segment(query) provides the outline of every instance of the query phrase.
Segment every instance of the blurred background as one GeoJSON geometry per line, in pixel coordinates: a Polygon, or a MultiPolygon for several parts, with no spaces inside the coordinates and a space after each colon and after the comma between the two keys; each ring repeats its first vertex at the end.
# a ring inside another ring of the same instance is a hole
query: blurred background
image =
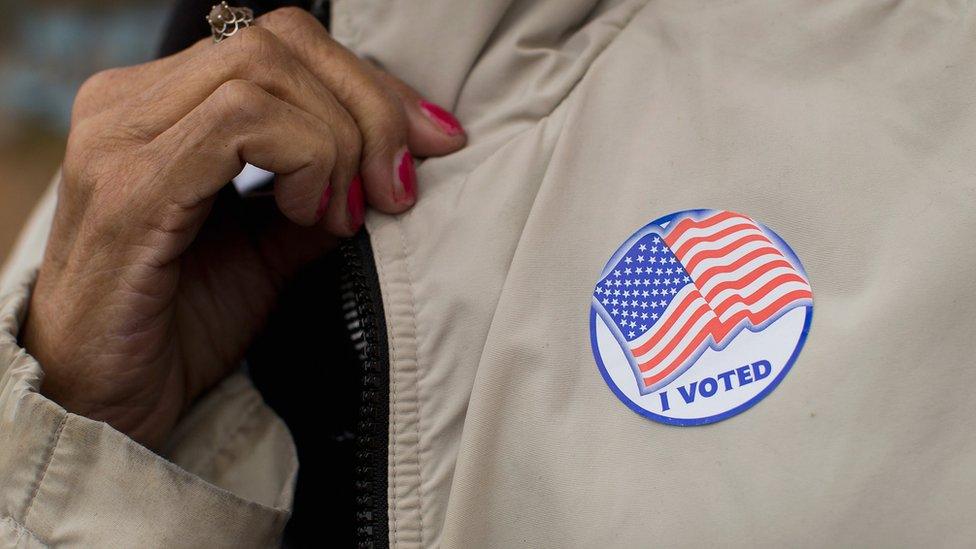
{"type": "Polygon", "coordinates": [[[77,89],[88,76],[104,68],[138,63],[153,58],[170,3],[163,0],[0,0],[0,264],[4,261],[20,229],[59,166],[69,123],[71,105],[77,89]]]}

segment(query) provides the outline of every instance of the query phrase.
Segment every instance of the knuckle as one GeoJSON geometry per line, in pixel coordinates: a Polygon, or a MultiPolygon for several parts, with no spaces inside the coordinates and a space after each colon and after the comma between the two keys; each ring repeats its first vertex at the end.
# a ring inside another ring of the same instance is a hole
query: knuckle
{"type": "Polygon", "coordinates": [[[247,80],[239,79],[232,79],[220,85],[216,91],[211,95],[210,107],[217,111],[218,120],[227,119],[233,120],[243,116],[245,119],[259,115],[265,103],[265,92],[256,84],[247,80]]]}
{"type": "Polygon", "coordinates": [[[225,57],[221,59],[221,65],[224,69],[224,78],[233,79],[245,79],[253,81],[274,92],[280,89],[293,71],[296,63],[286,46],[271,32],[264,28],[252,26],[241,30],[241,38],[234,48],[230,49],[225,57]]]}
{"type": "Polygon", "coordinates": [[[314,158],[313,162],[317,164],[324,175],[328,176],[333,170],[339,156],[339,149],[340,145],[337,139],[334,128],[323,126],[320,130],[320,134],[327,137],[318,141],[319,145],[315,150],[313,154],[314,158]]]}
{"type": "Polygon", "coordinates": [[[69,155],[76,151],[90,149],[97,140],[100,133],[100,125],[94,120],[89,118],[78,121],[72,125],[68,135],[68,151],[69,155]]]}
{"type": "Polygon", "coordinates": [[[229,55],[229,60],[237,70],[254,66],[258,67],[271,65],[284,55],[284,49],[277,37],[270,31],[264,28],[256,26],[251,26],[241,30],[237,40],[227,41],[235,46],[229,55]]]}
{"type": "Polygon", "coordinates": [[[73,125],[68,136],[64,158],[62,164],[60,185],[61,199],[83,212],[95,234],[105,234],[125,225],[128,220],[147,207],[146,201],[138,194],[139,183],[146,173],[159,173],[144,168],[151,167],[139,149],[124,145],[108,134],[114,118],[99,115],[81,121],[73,125]]]}
{"type": "Polygon", "coordinates": [[[363,95],[363,100],[366,104],[364,110],[370,114],[368,119],[360,121],[362,132],[366,139],[364,152],[368,155],[375,154],[381,151],[398,148],[406,141],[407,129],[406,116],[399,102],[388,94],[379,89],[363,95]]]}
{"type": "Polygon", "coordinates": [[[371,110],[375,112],[380,120],[392,125],[398,125],[405,126],[405,115],[400,101],[385,89],[377,85],[367,88],[364,98],[368,103],[371,110]]]}
{"type": "Polygon", "coordinates": [[[341,122],[335,125],[333,129],[336,136],[337,146],[343,157],[347,158],[354,164],[359,162],[363,147],[363,137],[354,121],[350,115],[346,114],[341,122]]]}
{"type": "Polygon", "coordinates": [[[147,221],[147,225],[153,230],[158,231],[164,234],[170,234],[180,232],[186,230],[187,222],[187,208],[185,204],[166,198],[168,197],[162,196],[150,202],[144,200],[137,204],[132,205],[133,208],[138,208],[147,203],[152,203],[152,209],[144,212],[144,216],[147,221]]]}
{"type": "Polygon", "coordinates": [[[125,69],[117,68],[109,68],[95,73],[84,81],[78,93],[79,96],[83,96],[98,95],[102,93],[121,77],[121,72],[125,69]]]}
{"type": "Polygon", "coordinates": [[[104,100],[105,95],[112,87],[114,82],[118,82],[123,69],[112,68],[100,71],[87,78],[80,87],[76,95],[72,111],[72,120],[80,120],[93,114],[104,100]]]}

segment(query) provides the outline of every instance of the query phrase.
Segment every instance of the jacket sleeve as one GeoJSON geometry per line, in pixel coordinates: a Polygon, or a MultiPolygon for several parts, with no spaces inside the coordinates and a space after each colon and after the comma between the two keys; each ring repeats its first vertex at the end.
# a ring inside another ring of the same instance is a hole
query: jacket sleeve
{"type": "Polygon", "coordinates": [[[200,400],[177,427],[161,457],[106,424],[70,413],[38,392],[44,368],[18,344],[18,331],[27,314],[30,294],[53,209],[54,192],[49,192],[33,217],[0,282],[0,545],[25,547],[44,546],[276,546],[290,512],[298,460],[291,437],[284,423],[266,406],[246,375],[234,374],[200,400]]]}

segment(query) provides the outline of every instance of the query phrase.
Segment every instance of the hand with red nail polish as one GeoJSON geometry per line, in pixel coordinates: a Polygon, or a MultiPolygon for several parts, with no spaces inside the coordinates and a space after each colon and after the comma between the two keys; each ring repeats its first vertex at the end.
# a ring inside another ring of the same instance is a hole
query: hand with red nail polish
{"type": "Polygon", "coordinates": [[[357,175],[351,183],[349,187],[347,198],[347,221],[349,230],[354,232],[359,230],[364,221],[365,213],[365,205],[361,177],[357,175]]]}
{"type": "Polygon", "coordinates": [[[460,123],[452,114],[441,107],[435,104],[422,100],[419,105],[424,114],[430,118],[439,128],[442,131],[448,135],[453,136],[463,135],[464,131],[460,123]]]}
{"type": "Polygon", "coordinates": [[[396,78],[362,60],[333,40],[313,16],[298,8],[283,8],[265,15],[217,45],[209,38],[175,55],[140,66],[106,71],[87,81],[77,96],[52,230],[23,330],[23,344],[45,369],[42,392],[72,412],[105,422],[150,447],[160,447],[192,400],[234,369],[277,301],[279,290],[298,269],[362,228],[368,207],[389,214],[403,213],[419,200],[414,159],[448,154],[465,146],[466,135],[455,117],[396,78]],[[272,198],[241,198],[226,184],[247,163],[276,173],[272,198]]]}
{"type": "Polygon", "coordinates": [[[394,197],[398,203],[410,205],[416,201],[417,194],[416,187],[416,176],[413,157],[405,147],[397,154],[395,162],[394,185],[394,197]]]}

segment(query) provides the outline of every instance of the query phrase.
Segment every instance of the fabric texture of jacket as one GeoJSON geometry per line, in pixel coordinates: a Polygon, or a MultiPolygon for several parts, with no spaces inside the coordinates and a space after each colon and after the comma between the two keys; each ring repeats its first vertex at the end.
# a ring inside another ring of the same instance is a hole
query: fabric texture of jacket
{"type": "MultiPolygon", "coordinates": [[[[393,547],[551,547],[927,545],[962,546],[976,538],[976,437],[970,423],[976,415],[974,352],[970,345],[976,326],[976,126],[976,3],[964,1],[800,1],[628,0],[448,1],[340,0],[332,3],[331,31],[342,44],[385,67],[459,116],[470,137],[466,149],[418,166],[421,199],[403,216],[367,215],[371,268],[377,281],[387,401],[385,539],[393,547]],[[802,260],[814,293],[815,313],[805,347],[785,380],[761,402],[738,416],[706,427],[675,427],[650,421],[628,410],[607,388],[590,349],[589,312],[593,288],[608,257],[635,230],[661,215],[696,207],[743,211],[777,230],[802,260]]],[[[291,505],[297,461],[291,435],[242,373],[223,381],[183,419],[161,457],[107,426],[67,412],[37,392],[44,369],[17,342],[53,210],[53,189],[35,212],[0,282],[0,541],[10,546],[76,545],[267,546],[278,542],[291,505]]]]}

